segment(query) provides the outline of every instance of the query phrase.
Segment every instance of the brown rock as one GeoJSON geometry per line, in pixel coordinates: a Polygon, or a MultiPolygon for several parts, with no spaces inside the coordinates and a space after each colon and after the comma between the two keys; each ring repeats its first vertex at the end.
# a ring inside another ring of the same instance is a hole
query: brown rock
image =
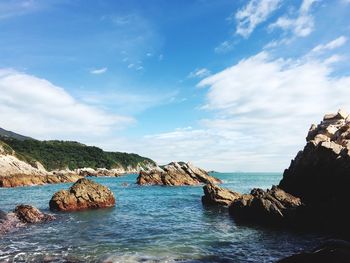
{"type": "Polygon", "coordinates": [[[213,205],[228,206],[233,201],[242,196],[241,194],[229,190],[218,186],[213,184],[206,184],[203,188],[204,192],[204,196],[202,196],[202,200],[203,204],[208,205],[213,205]]]}
{"type": "Polygon", "coordinates": [[[45,214],[41,212],[36,208],[32,206],[28,205],[20,205],[15,208],[14,212],[19,219],[20,220],[24,223],[39,223],[54,220],[55,218],[53,215],[45,214]]]}
{"type": "Polygon", "coordinates": [[[75,182],[82,177],[73,173],[69,173],[71,174],[56,174],[38,175],[20,174],[1,177],[0,175],[0,187],[12,187],[29,186],[49,184],[64,183],[71,182],[75,182]]]}
{"type": "Polygon", "coordinates": [[[106,187],[102,185],[85,178],[79,180],[68,190],[62,190],[55,193],[51,199],[49,204],[51,210],[68,211],[74,211],[78,210],[91,209],[111,207],[115,205],[115,199],[113,194],[111,190],[106,187]]]}
{"type": "Polygon", "coordinates": [[[162,169],[158,167],[148,171],[141,171],[137,179],[137,184],[142,185],[169,185],[173,186],[188,185],[209,184],[208,183],[216,184],[214,183],[221,183],[221,180],[211,176],[204,170],[194,166],[190,163],[177,162],[173,162],[163,167],[162,169]]]}

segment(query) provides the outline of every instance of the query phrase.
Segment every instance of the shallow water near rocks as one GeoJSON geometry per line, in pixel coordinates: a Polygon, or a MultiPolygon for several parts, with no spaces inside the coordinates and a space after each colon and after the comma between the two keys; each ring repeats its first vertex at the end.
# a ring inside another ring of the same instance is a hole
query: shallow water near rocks
{"type": "MultiPolygon", "coordinates": [[[[118,203],[114,208],[68,213],[56,213],[57,220],[46,224],[34,225],[19,229],[0,238],[0,262],[149,262],[273,262],[281,258],[303,250],[312,248],[322,243],[322,237],[311,234],[306,234],[256,227],[238,225],[230,218],[226,209],[211,209],[203,207],[201,201],[203,191],[201,186],[170,187],[154,186],[136,186],[136,174],[115,178],[90,178],[109,187],[115,194],[118,203]]],[[[7,211],[12,210],[16,205],[24,203],[33,205],[48,213],[48,204],[51,197],[58,190],[67,188],[72,184],[53,185],[13,188],[0,188],[0,209],[7,211]]],[[[222,186],[241,192],[248,192],[254,187],[268,188],[278,183],[283,175],[268,173],[217,173],[212,174],[225,182],[222,186]]]]}

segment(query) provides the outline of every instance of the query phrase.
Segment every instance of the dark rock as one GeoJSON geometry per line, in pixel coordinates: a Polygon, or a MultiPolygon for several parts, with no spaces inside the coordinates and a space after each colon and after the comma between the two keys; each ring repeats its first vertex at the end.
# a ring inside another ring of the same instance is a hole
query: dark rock
{"type": "Polygon", "coordinates": [[[345,241],[331,241],[317,248],[310,252],[305,252],[298,254],[279,260],[278,263],[310,263],[314,262],[321,263],[350,263],[350,243],[345,241]]]}
{"type": "Polygon", "coordinates": [[[295,217],[297,208],[302,205],[300,199],[287,193],[275,186],[273,186],[271,190],[253,189],[250,194],[245,194],[233,201],[229,207],[229,213],[235,218],[239,220],[244,220],[244,221],[275,225],[286,224],[292,221],[295,217]]]}
{"type": "Polygon", "coordinates": [[[307,143],[303,150],[299,152],[288,168],[284,172],[283,178],[278,186],[285,191],[301,198],[305,205],[300,212],[300,222],[311,227],[316,227],[320,229],[338,232],[350,236],[350,230],[348,226],[350,219],[350,214],[347,210],[350,201],[348,191],[350,184],[350,119],[344,111],[340,110],[337,114],[326,115],[320,124],[312,126],[307,137],[307,143]]]}
{"type": "Polygon", "coordinates": [[[202,196],[202,200],[203,204],[207,205],[211,205],[228,206],[233,201],[242,196],[240,194],[218,186],[213,184],[206,184],[203,188],[204,192],[204,196],[202,196]]]}
{"type": "Polygon", "coordinates": [[[72,211],[88,209],[104,208],[111,207],[115,205],[115,200],[113,192],[108,188],[102,185],[85,178],[79,180],[68,190],[62,190],[55,193],[51,199],[49,204],[51,210],[68,211],[72,211]]]}
{"type": "Polygon", "coordinates": [[[221,180],[211,176],[204,170],[194,166],[190,163],[177,162],[173,162],[161,168],[159,167],[146,171],[141,171],[137,179],[137,184],[142,185],[169,185],[174,186],[187,185],[210,184],[221,183],[221,180]]]}

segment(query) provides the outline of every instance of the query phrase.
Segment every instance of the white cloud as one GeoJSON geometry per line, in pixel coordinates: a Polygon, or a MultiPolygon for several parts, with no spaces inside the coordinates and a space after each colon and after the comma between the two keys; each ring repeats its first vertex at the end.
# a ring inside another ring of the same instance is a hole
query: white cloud
{"type": "Polygon", "coordinates": [[[215,47],[214,51],[217,53],[225,53],[232,50],[234,46],[234,43],[230,41],[225,41],[221,43],[216,47],[215,47]]]}
{"type": "Polygon", "coordinates": [[[322,52],[328,50],[332,50],[336,48],[340,47],[346,43],[347,42],[347,38],[345,36],[341,36],[336,39],[326,44],[322,45],[322,44],[315,47],[312,51],[315,52],[322,52]]]}
{"type": "Polygon", "coordinates": [[[189,73],[188,78],[201,78],[209,76],[211,74],[210,70],[209,70],[205,68],[202,68],[198,69],[198,68],[193,71],[189,73]]]}
{"type": "Polygon", "coordinates": [[[103,67],[105,68],[95,69],[90,71],[91,74],[96,74],[97,75],[105,73],[108,69],[107,67],[103,67]]]}
{"type": "MultiPolygon", "coordinates": [[[[206,120],[201,124],[206,126],[206,131],[216,135],[212,138],[218,145],[227,143],[227,148],[212,148],[212,152],[221,151],[222,159],[231,159],[231,170],[236,169],[245,170],[249,169],[256,170],[263,170],[269,167],[274,167],[281,171],[288,166],[290,160],[303,145],[308,128],[312,122],[318,122],[326,112],[333,112],[341,108],[347,108],[350,95],[350,76],[337,77],[333,76],[333,64],[329,60],[337,61],[331,58],[322,60],[315,57],[306,56],[302,58],[293,59],[273,58],[266,52],[261,52],[201,81],[197,86],[202,87],[209,87],[205,109],[216,112],[218,117],[206,120]],[[244,161],[240,159],[241,154],[249,156],[250,152],[254,157],[248,158],[244,161]],[[265,157],[269,155],[269,161],[265,157]],[[221,132],[215,134],[216,130],[221,132]]],[[[212,154],[212,159],[217,158],[212,154]]]]}
{"type": "Polygon", "coordinates": [[[51,138],[80,140],[86,138],[92,138],[105,135],[114,129],[118,129],[134,121],[132,118],[108,113],[95,106],[91,106],[81,102],[72,97],[69,93],[62,88],[58,87],[46,80],[10,69],[0,69],[0,127],[40,139],[49,139],[51,138]]]}
{"type": "Polygon", "coordinates": [[[250,0],[248,4],[242,9],[237,12],[235,16],[238,24],[236,29],[236,33],[246,38],[252,33],[257,25],[263,22],[268,18],[270,14],[278,8],[281,1],[279,0],[250,0]]]}
{"type": "Polygon", "coordinates": [[[286,31],[291,31],[295,36],[300,37],[305,37],[309,35],[314,29],[314,17],[310,14],[310,10],[312,6],[318,0],[303,0],[303,1],[296,15],[297,16],[293,18],[286,16],[281,17],[276,21],[268,27],[272,30],[276,28],[279,28],[286,31]]]}

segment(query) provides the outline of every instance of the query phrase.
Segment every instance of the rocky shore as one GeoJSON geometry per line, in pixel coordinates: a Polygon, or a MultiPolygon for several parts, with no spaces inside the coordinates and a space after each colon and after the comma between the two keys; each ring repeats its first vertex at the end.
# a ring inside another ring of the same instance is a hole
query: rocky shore
{"type": "Polygon", "coordinates": [[[177,162],[173,162],[163,167],[157,167],[148,171],[141,171],[137,179],[137,184],[142,185],[163,185],[170,186],[193,185],[204,184],[213,183],[211,184],[221,183],[221,180],[211,176],[204,170],[200,168],[196,167],[190,163],[177,162]]]}

